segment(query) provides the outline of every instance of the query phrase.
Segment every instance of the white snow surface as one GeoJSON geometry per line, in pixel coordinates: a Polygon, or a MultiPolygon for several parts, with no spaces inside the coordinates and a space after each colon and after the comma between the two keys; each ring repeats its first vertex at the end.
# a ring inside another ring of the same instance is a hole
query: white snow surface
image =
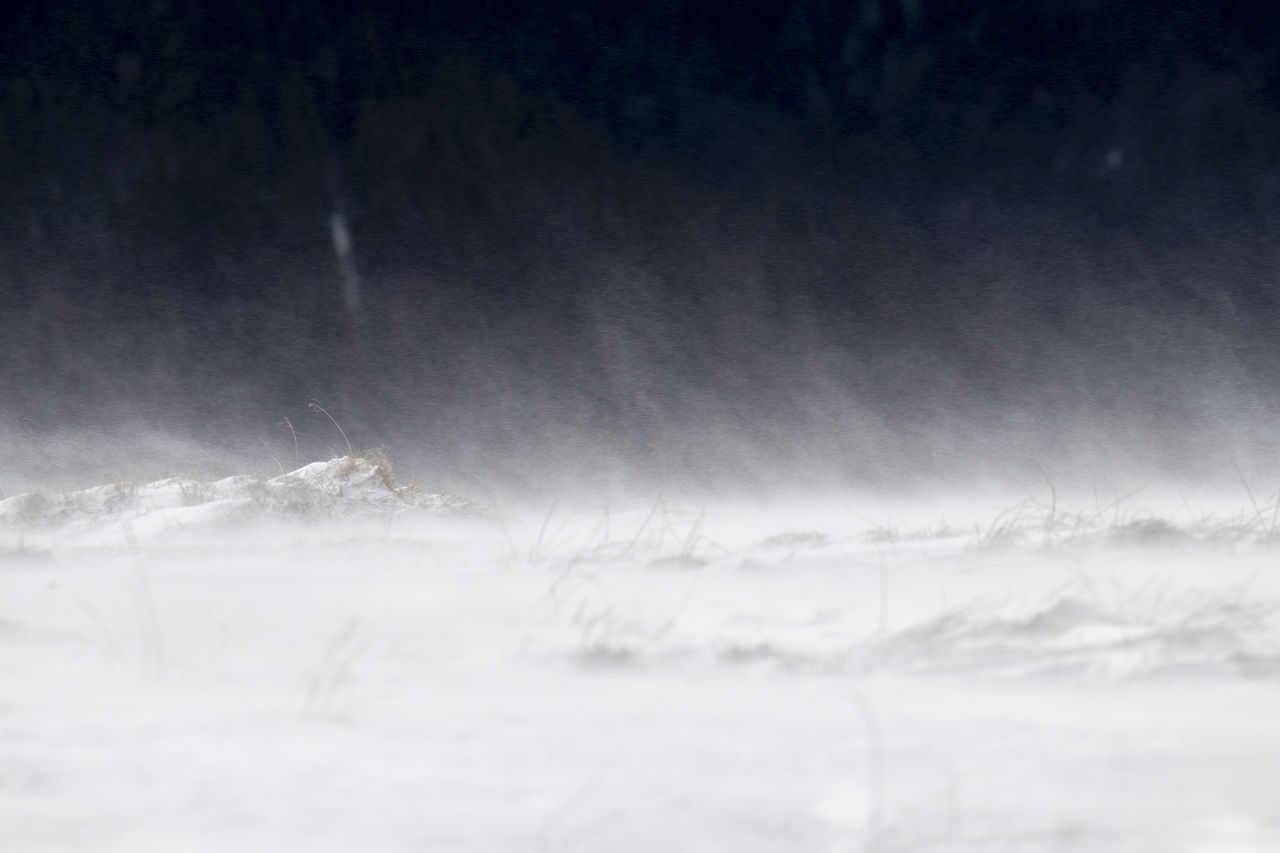
{"type": "Polygon", "coordinates": [[[898,527],[885,504],[835,500],[785,506],[651,504],[622,510],[521,515],[396,485],[379,461],[341,457],[272,479],[166,480],[0,500],[0,851],[79,851],[1092,851],[1280,851],[1280,547],[1271,510],[1172,518],[1115,505],[1071,512],[1047,502],[992,509],[978,526],[917,512],[926,522],[898,527]]]}

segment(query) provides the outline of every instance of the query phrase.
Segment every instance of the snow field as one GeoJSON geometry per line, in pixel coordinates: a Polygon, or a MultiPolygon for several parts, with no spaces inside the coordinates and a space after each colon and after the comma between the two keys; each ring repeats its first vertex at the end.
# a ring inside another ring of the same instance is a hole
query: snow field
{"type": "Polygon", "coordinates": [[[949,527],[926,514],[892,527],[842,505],[775,507],[649,505],[605,514],[551,510],[524,518],[398,488],[371,462],[333,459],[266,482],[237,478],[205,484],[176,481],[0,501],[0,828],[12,851],[432,850],[487,851],[1259,851],[1280,849],[1280,642],[1274,608],[1280,585],[1261,512],[1235,524],[1132,527],[1144,518],[1045,523],[1044,507],[993,523],[949,527]]]}

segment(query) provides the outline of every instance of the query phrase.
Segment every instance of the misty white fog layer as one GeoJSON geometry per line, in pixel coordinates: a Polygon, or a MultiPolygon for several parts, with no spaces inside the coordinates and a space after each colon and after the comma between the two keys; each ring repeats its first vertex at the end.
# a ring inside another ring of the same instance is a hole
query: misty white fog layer
{"type": "MultiPolygon", "coordinates": [[[[99,326],[77,300],[16,327],[7,342],[21,354],[5,381],[0,487],[10,491],[32,485],[231,471],[277,472],[338,451],[385,448],[416,476],[455,489],[492,495],[623,494],[856,488],[892,491],[1003,485],[1022,492],[1045,479],[1134,487],[1154,479],[1220,483],[1244,471],[1263,480],[1276,477],[1275,401],[1263,315],[1249,315],[1229,294],[1248,271],[1196,262],[1200,249],[1124,257],[1121,246],[1035,241],[1021,229],[998,221],[987,239],[970,230],[948,243],[926,234],[854,231],[836,253],[783,236],[761,243],[779,223],[756,221],[752,229],[693,237],[670,234],[646,252],[580,244],[566,234],[541,246],[556,258],[531,271],[490,271],[465,286],[423,273],[362,272],[360,309],[342,308],[343,277],[328,270],[330,247],[306,296],[271,297],[282,279],[263,272],[255,299],[201,308],[182,296],[173,319],[156,326],[145,317],[99,326]],[[1185,292],[1185,300],[1141,294],[1155,287],[1185,292]],[[520,290],[485,308],[495,289],[520,290]],[[828,290],[798,278],[832,276],[828,290]]],[[[34,306],[74,280],[39,274],[29,298],[34,306]]],[[[705,229],[729,228],[703,210],[705,229]]]]}
{"type": "Polygon", "coordinates": [[[509,512],[398,482],[385,460],[340,457],[279,475],[105,483],[84,491],[27,493],[0,502],[0,824],[12,849],[25,851],[300,850],[785,850],[1269,851],[1280,845],[1280,809],[1275,794],[1280,633],[1275,572],[1275,496],[1112,495],[1073,505],[1047,492],[1017,504],[845,500],[693,504],[664,499],[609,508],[509,512]]]}

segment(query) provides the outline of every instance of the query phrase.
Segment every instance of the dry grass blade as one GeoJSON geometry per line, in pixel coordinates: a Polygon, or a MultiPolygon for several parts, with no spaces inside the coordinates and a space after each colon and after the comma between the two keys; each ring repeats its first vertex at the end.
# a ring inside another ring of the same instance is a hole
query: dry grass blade
{"type": "MultiPolygon", "coordinates": [[[[346,446],[348,456],[355,456],[350,440],[345,432],[336,420],[320,405],[318,401],[313,399],[308,404],[308,408],[312,411],[322,414],[331,421],[342,437],[346,446]]],[[[292,426],[290,423],[290,428],[292,432],[292,426]]]]}

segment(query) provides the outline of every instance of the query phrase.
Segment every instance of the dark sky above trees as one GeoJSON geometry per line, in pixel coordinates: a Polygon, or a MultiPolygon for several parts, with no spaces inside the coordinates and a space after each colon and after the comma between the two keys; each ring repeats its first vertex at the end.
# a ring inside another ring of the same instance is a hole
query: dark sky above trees
{"type": "Polygon", "coordinates": [[[571,446],[576,465],[596,471],[713,477],[770,463],[855,480],[900,475],[904,457],[935,475],[1000,456],[1071,456],[1091,429],[1141,445],[1153,465],[1183,458],[1188,435],[1244,420],[1230,406],[1247,396],[1252,418],[1272,411],[1280,205],[1280,21],[1264,3],[934,0],[593,3],[581,2],[86,2],[23,3],[0,30],[0,348],[0,422],[33,434],[87,422],[154,423],[199,434],[270,428],[311,397],[329,401],[367,442],[423,448],[423,465],[458,471],[487,459],[497,478],[531,479],[571,446]],[[964,466],[949,447],[968,441],[964,466]],[[1234,397],[1209,404],[1205,388],[1234,397]]]}

